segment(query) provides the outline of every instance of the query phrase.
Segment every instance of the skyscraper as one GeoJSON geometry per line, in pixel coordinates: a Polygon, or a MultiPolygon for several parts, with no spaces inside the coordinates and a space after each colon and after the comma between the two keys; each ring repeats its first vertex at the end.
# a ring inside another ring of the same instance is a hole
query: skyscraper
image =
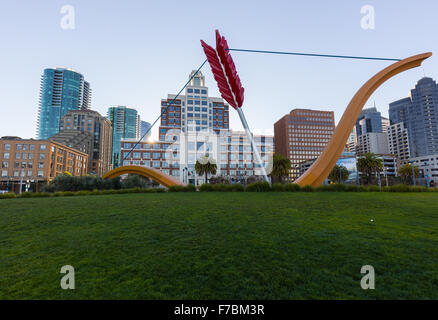
{"type": "Polygon", "coordinates": [[[391,124],[396,124],[402,122],[408,133],[409,147],[411,157],[420,157],[430,155],[438,154],[438,88],[437,84],[432,78],[424,77],[418,81],[415,87],[411,92],[410,97],[396,101],[390,104],[389,109],[389,113],[391,124]]]}
{"type": "Polygon", "coordinates": [[[363,155],[370,152],[377,154],[388,154],[388,147],[387,132],[389,124],[387,119],[381,116],[381,114],[375,106],[371,108],[363,109],[359,116],[355,126],[356,132],[357,133],[356,146],[355,150],[358,155],[363,155]]]}
{"type": "Polygon", "coordinates": [[[334,117],[334,112],[328,111],[321,111],[305,109],[294,109],[274,124],[274,132],[275,152],[283,155],[291,160],[292,167],[291,174],[291,178],[295,180],[300,175],[299,167],[300,163],[319,157],[331,138],[335,128],[334,117]]]}
{"type": "Polygon", "coordinates": [[[38,139],[47,139],[53,136],[59,132],[60,125],[60,121],[69,110],[86,110],[90,108],[91,100],[91,91],[89,83],[85,81],[83,75],[70,69],[60,68],[47,68],[44,72],[41,78],[37,131],[38,139]]]}
{"type": "Polygon", "coordinates": [[[356,132],[358,136],[371,132],[379,133],[383,133],[382,124],[382,120],[381,113],[377,111],[375,107],[371,108],[364,109],[360,114],[358,119],[356,123],[356,132]]]}
{"type": "Polygon", "coordinates": [[[118,167],[122,159],[120,159],[120,147],[121,149],[120,141],[123,139],[140,139],[140,118],[138,114],[137,110],[124,106],[115,106],[109,108],[107,118],[111,121],[112,127],[112,162],[113,168],[118,167]]]}
{"type": "Polygon", "coordinates": [[[140,135],[143,139],[143,141],[146,141],[151,135],[151,125],[150,123],[145,121],[141,121],[141,131],[140,135]]]}

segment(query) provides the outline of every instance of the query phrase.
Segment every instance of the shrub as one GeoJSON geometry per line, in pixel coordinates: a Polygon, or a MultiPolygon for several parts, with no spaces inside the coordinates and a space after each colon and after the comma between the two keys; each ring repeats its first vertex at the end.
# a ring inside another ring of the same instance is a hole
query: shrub
{"type": "Polygon", "coordinates": [[[246,187],[246,191],[249,192],[267,192],[271,191],[271,187],[269,183],[267,182],[258,182],[251,184],[246,187]]]}
{"type": "Polygon", "coordinates": [[[16,198],[16,194],[14,193],[3,193],[5,194],[0,194],[0,199],[3,199],[16,198]]]}
{"type": "Polygon", "coordinates": [[[233,184],[229,185],[224,185],[225,189],[225,191],[234,192],[244,192],[245,190],[242,184],[233,184]]]}
{"type": "Polygon", "coordinates": [[[285,191],[290,192],[298,192],[302,189],[301,188],[298,184],[286,184],[284,187],[285,191]]]}
{"type": "Polygon", "coordinates": [[[347,185],[345,189],[346,192],[360,192],[360,187],[356,185],[347,185]]]}
{"type": "Polygon", "coordinates": [[[333,188],[332,189],[330,185],[323,185],[321,186],[316,188],[315,191],[320,192],[330,192],[334,191],[333,188]]]}
{"type": "Polygon", "coordinates": [[[409,192],[409,187],[406,185],[401,184],[397,185],[391,186],[387,188],[385,186],[384,191],[393,192],[409,192]]]}
{"type": "Polygon", "coordinates": [[[168,188],[168,192],[194,192],[196,191],[196,187],[194,185],[190,184],[186,186],[177,185],[175,186],[171,186],[168,188]]]}
{"type": "Polygon", "coordinates": [[[20,198],[30,198],[32,197],[32,193],[28,192],[24,192],[24,193],[18,195],[17,197],[20,198]]]}
{"type": "Polygon", "coordinates": [[[46,192],[36,192],[38,193],[34,193],[33,192],[32,197],[38,198],[43,197],[50,197],[51,195],[50,193],[46,192]]]}
{"type": "MultiPolygon", "coordinates": [[[[199,187],[199,191],[204,192],[210,192],[215,191],[213,187],[214,186],[209,184],[204,184],[199,187]]],[[[214,185],[216,188],[216,186],[220,186],[220,184],[216,184],[218,185],[214,185]]]]}
{"type": "Polygon", "coordinates": [[[285,190],[285,185],[284,185],[280,183],[275,183],[274,185],[273,183],[272,190],[272,191],[277,192],[284,192],[285,190]]]}
{"type": "Polygon", "coordinates": [[[372,185],[364,187],[367,192],[382,192],[382,188],[378,186],[372,185]]]}
{"type": "Polygon", "coordinates": [[[303,192],[313,192],[314,190],[314,188],[312,186],[308,185],[307,185],[301,188],[302,193],[303,192]]]}
{"type": "Polygon", "coordinates": [[[421,186],[411,186],[410,188],[409,186],[409,191],[412,192],[429,192],[429,189],[427,187],[421,186]]]}

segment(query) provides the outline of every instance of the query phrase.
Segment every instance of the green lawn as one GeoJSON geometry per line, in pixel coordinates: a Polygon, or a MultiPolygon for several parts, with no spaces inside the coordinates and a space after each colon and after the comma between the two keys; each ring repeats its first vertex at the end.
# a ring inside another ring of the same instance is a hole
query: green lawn
{"type": "Polygon", "coordinates": [[[51,198],[11,199],[0,200],[0,299],[313,299],[438,299],[438,195],[434,193],[166,193],[162,194],[137,194],[51,198]],[[376,289],[364,291],[360,286],[360,270],[363,265],[373,265],[376,271],[376,289]],[[63,265],[72,265],[76,272],[76,290],[62,290],[60,286],[60,270],[63,265]]]}

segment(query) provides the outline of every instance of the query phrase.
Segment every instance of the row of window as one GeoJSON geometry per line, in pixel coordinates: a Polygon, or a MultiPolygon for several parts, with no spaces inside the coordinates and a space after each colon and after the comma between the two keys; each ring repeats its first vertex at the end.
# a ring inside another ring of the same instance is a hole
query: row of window
{"type": "MultiPolygon", "coordinates": [[[[32,153],[18,153],[18,151],[15,155],[15,159],[22,159],[27,160],[27,159],[31,160],[34,159],[34,154],[32,153]]],[[[5,152],[4,154],[3,152],[3,158],[7,160],[10,159],[10,154],[9,152],[5,152]]],[[[42,160],[46,159],[45,158],[45,153],[40,153],[39,155],[39,159],[42,160]]]]}
{"type": "MultiPolygon", "coordinates": [[[[33,144],[16,144],[16,150],[19,151],[25,151],[29,150],[30,151],[34,151],[35,149],[35,145],[33,144]]],[[[11,144],[6,143],[5,145],[4,143],[4,150],[7,151],[11,150],[11,144]]],[[[46,150],[46,146],[45,144],[41,144],[39,149],[42,151],[46,150]]]]}
{"type": "Polygon", "coordinates": [[[187,91],[187,93],[203,94],[207,94],[207,90],[203,89],[196,89],[188,88],[187,91]]]}
{"type": "MultiPolygon", "coordinates": [[[[20,172],[21,172],[21,176],[24,177],[26,176],[26,172],[25,171],[14,171],[13,173],[13,177],[20,177],[20,172]]],[[[44,177],[44,171],[40,170],[38,171],[37,172],[37,177],[44,177]]],[[[8,170],[2,170],[2,177],[8,177],[8,170]]],[[[33,174],[32,170],[28,170],[27,173],[27,177],[32,177],[33,175],[33,174]]]]}

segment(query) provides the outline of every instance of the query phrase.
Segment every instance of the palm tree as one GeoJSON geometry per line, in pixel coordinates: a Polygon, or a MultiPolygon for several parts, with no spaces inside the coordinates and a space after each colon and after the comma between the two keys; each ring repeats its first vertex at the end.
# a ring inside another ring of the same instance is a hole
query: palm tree
{"type": "Polygon", "coordinates": [[[363,173],[367,176],[368,184],[370,184],[372,175],[376,173],[380,174],[383,168],[383,163],[382,159],[378,158],[374,153],[366,153],[365,155],[358,159],[357,165],[358,171],[363,173]]]}
{"type": "Polygon", "coordinates": [[[271,177],[278,177],[281,183],[283,183],[283,177],[288,177],[290,173],[291,167],[291,163],[290,159],[287,158],[280,154],[275,154],[273,157],[272,169],[271,174],[270,172],[271,177]]]}
{"type": "Polygon", "coordinates": [[[216,174],[217,169],[217,165],[215,163],[214,159],[213,159],[207,155],[204,156],[198,159],[195,165],[195,170],[198,175],[205,175],[205,184],[209,183],[208,182],[207,178],[208,174],[216,174]]]}
{"type": "MultiPolygon", "coordinates": [[[[398,170],[398,174],[406,181],[410,180],[412,177],[412,166],[410,163],[403,166],[398,170]]],[[[418,167],[414,166],[414,176],[418,179],[420,175],[420,171],[418,167]]],[[[413,184],[413,181],[412,182],[413,184]]]]}
{"type": "Polygon", "coordinates": [[[348,169],[344,166],[335,165],[335,166],[328,177],[330,181],[337,183],[345,182],[348,178],[349,177],[349,173],[348,169]]]}

